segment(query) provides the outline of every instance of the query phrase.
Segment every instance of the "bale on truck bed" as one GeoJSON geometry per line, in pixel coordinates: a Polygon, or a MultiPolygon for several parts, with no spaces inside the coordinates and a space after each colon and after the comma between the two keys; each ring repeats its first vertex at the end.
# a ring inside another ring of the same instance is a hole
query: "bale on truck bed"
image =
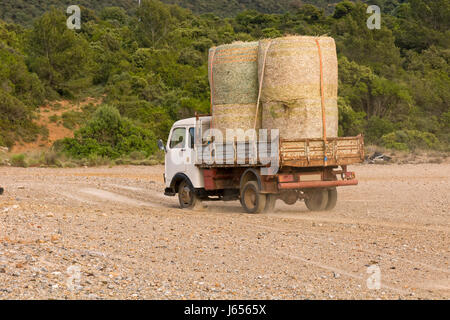
{"type": "MultiPolygon", "coordinates": [[[[211,93],[212,117],[213,119],[212,128],[221,130],[226,141],[231,141],[233,137],[225,137],[226,129],[241,129],[246,130],[253,128],[256,114],[256,106],[258,90],[258,67],[257,63],[258,51],[258,42],[235,42],[235,43],[218,46],[210,49],[209,54],[209,78],[211,93]]],[[[261,128],[260,127],[261,116],[257,122],[257,129],[261,128]]],[[[246,140],[245,136],[238,136],[238,140],[246,140]]]]}
{"type": "Polygon", "coordinates": [[[338,137],[338,112],[337,103],[338,67],[336,49],[334,39],[329,37],[290,36],[281,38],[260,40],[258,62],[259,76],[262,86],[261,90],[262,112],[262,127],[266,129],[279,129],[281,139],[300,139],[323,138],[323,118],[321,102],[321,72],[323,71],[322,77],[326,130],[327,137],[338,137]]]}

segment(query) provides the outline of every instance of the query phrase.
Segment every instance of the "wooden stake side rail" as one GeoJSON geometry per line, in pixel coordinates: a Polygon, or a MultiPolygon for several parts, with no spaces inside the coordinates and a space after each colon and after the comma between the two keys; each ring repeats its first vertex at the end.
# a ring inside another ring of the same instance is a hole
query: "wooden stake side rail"
{"type": "Polygon", "coordinates": [[[326,144],[323,139],[310,139],[288,140],[282,140],[280,148],[281,166],[302,167],[335,166],[354,164],[363,162],[364,158],[364,142],[362,134],[355,137],[348,137],[328,138],[326,144]]]}
{"type": "Polygon", "coordinates": [[[274,150],[271,154],[272,145],[269,143],[259,143],[255,144],[247,142],[234,142],[219,144],[212,143],[206,144],[197,144],[194,146],[196,155],[195,164],[202,168],[227,167],[255,167],[267,166],[271,159],[278,162],[278,167],[318,167],[337,166],[354,164],[363,162],[364,158],[364,143],[363,136],[359,135],[354,137],[327,138],[326,142],[322,139],[314,139],[280,140],[278,147],[278,151],[274,150]],[[267,150],[267,154],[262,157],[259,154],[259,150],[267,150]]]}

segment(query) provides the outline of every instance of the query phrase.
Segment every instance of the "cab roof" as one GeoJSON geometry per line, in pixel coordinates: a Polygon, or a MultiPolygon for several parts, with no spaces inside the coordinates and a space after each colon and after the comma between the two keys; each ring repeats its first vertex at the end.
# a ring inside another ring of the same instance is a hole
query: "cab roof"
{"type": "MultiPolygon", "coordinates": [[[[196,117],[191,117],[193,118],[189,118],[176,121],[173,125],[173,127],[178,126],[186,126],[195,125],[196,123],[196,117]]],[[[211,121],[211,116],[202,116],[204,117],[199,117],[201,120],[206,121],[211,121]]]]}

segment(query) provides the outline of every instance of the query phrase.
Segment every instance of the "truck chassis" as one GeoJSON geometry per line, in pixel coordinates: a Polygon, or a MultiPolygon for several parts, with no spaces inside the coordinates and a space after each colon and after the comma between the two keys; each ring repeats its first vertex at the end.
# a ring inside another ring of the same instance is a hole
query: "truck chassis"
{"type": "Polygon", "coordinates": [[[166,189],[166,195],[175,195],[178,191],[181,208],[192,208],[201,201],[229,201],[240,200],[245,211],[249,213],[256,213],[273,211],[277,200],[281,200],[289,205],[293,205],[299,200],[304,200],[308,208],[313,211],[331,210],[335,207],[337,200],[336,186],[358,185],[354,172],[347,171],[347,166],[343,165],[341,170],[336,171],[337,167],[312,167],[307,169],[294,167],[286,167],[275,175],[261,175],[259,168],[211,168],[203,170],[205,186],[204,188],[194,188],[180,179],[179,184],[175,183],[173,187],[166,189]]]}

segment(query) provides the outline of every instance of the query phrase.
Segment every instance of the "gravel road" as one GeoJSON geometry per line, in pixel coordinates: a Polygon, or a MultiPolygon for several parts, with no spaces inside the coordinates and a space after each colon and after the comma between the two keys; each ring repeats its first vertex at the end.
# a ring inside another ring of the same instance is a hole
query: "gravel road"
{"type": "Polygon", "coordinates": [[[244,214],[238,201],[209,203],[202,211],[185,211],[178,208],[177,198],[163,196],[163,166],[145,167],[130,166],[64,169],[0,167],[0,185],[5,188],[5,194],[0,197],[0,299],[450,299],[450,293],[450,209],[450,164],[423,164],[419,165],[364,165],[351,167],[361,182],[357,187],[340,187],[338,204],[335,211],[312,213],[300,202],[290,207],[279,201],[274,213],[255,215],[244,214]]]}

